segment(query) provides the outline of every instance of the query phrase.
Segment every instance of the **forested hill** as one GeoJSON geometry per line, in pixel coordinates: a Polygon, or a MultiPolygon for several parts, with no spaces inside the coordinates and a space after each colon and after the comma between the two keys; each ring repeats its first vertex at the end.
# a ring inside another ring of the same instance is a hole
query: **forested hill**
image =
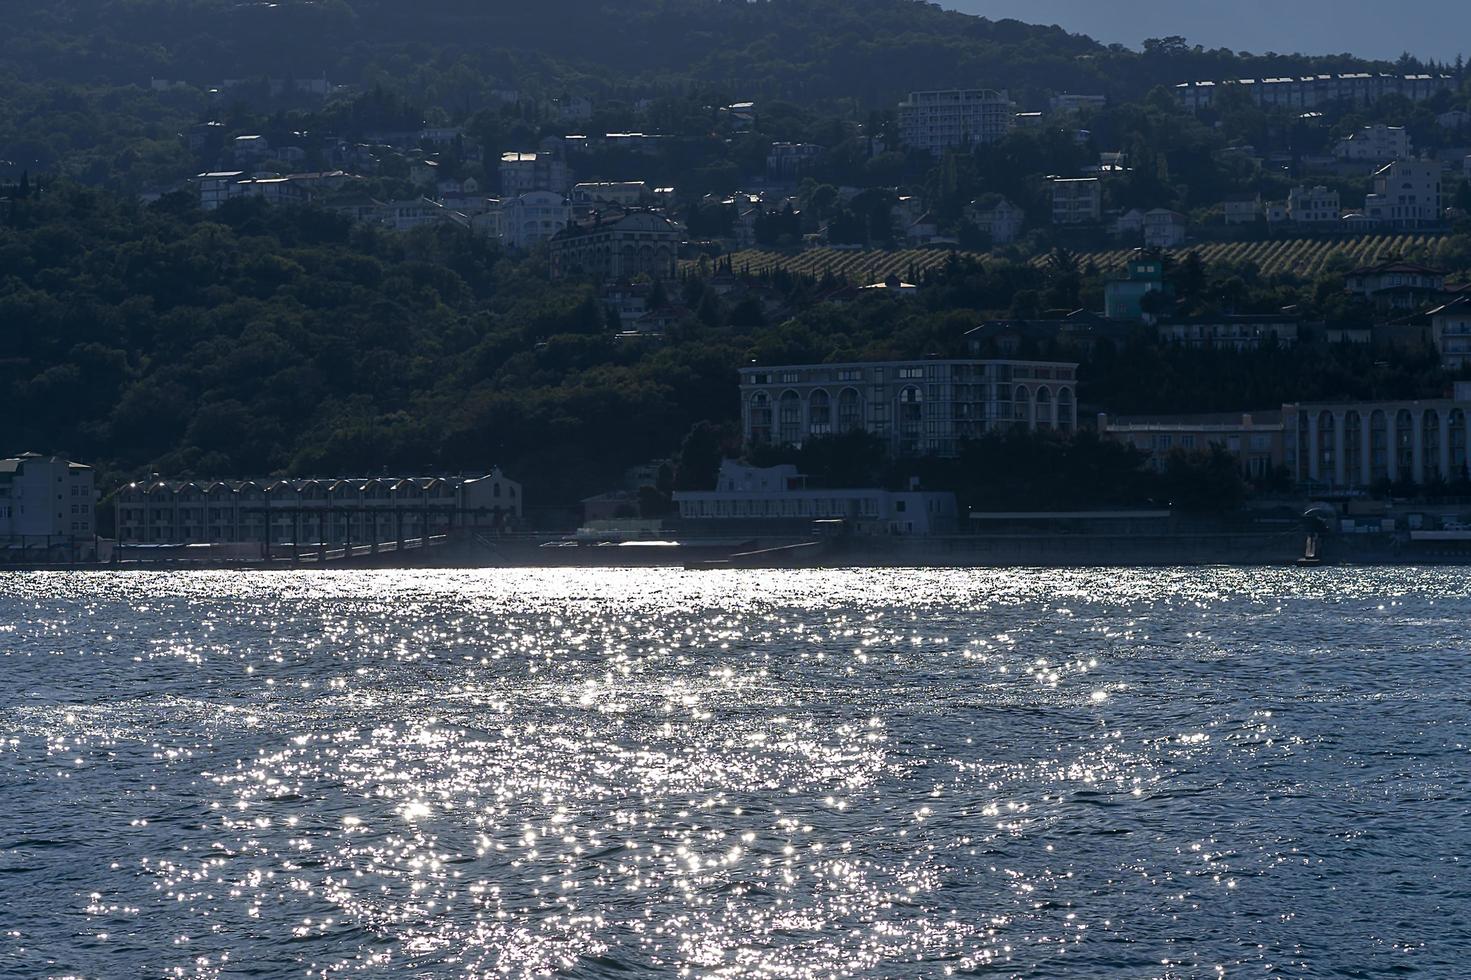
{"type": "Polygon", "coordinates": [[[710,88],[760,98],[856,98],[870,105],[891,105],[897,94],[915,88],[987,85],[1026,91],[1098,91],[1125,98],[1192,77],[1235,77],[1358,67],[1351,58],[1252,57],[1158,42],[1140,54],[1060,30],[951,12],[917,0],[545,0],[529,3],[474,0],[284,0],[244,4],[231,0],[55,0],[32,6],[25,18],[12,18],[0,38],[0,78],[9,68],[18,80],[145,85],[152,76],[201,83],[232,77],[330,77],[334,82],[365,83],[384,79],[471,91],[493,86],[563,85],[586,91],[710,88]]]}

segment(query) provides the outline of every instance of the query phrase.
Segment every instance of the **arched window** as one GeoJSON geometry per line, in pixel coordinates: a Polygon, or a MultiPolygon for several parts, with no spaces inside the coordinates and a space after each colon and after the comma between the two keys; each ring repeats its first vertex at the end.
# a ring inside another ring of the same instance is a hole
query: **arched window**
{"type": "Polygon", "coordinates": [[[1318,447],[1318,479],[1331,482],[1334,476],[1336,459],[1336,444],[1335,440],[1336,420],[1331,412],[1325,410],[1320,412],[1316,420],[1318,447]]]}
{"type": "Polygon", "coordinates": [[[1467,441],[1467,425],[1464,411],[1459,408],[1454,408],[1450,411],[1449,420],[1450,454],[1450,472],[1446,477],[1453,482],[1465,482],[1471,478],[1471,474],[1468,470],[1467,441]]]}
{"type": "Polygon", "coordinates": [[[1053,414],[1052,394],[1049,388],[1045,385],[1038,388],[1036,394],[1036,420],[1038,428],[1052,428],[1055,422],[1053,414]]]}
{"type": "Polygon", "coordinates": [[[752,397],[750,404],[750,416],[749,439],[754,444],[768,444],[772,441],[773,431],[772,410],[769,395],[765,392],[757,392],[752,397]]]}
{"type": "Polygon", "coordinates": [[[1376,410],[1371,413],[1369,424],[1370,428],[1370,469],[1371,479],[1375,481],[1388,479],[1390,443],[1389,428],[1387,416],[1382,410],[1376,410]]]}
{"type": "Polygon", "coordinates": [[[1411,411],[1402,408],[1396,415],[1395,426],[1395,456],[1397,463],[1397,475],[1399,480],[1414,480],[1414,421],[1411,411]]]}
{"type": "Polygon", "coordinates": [[[1013,398],[1013,406],[1014,420],[1018,423],[1025,424],[1030,420],[1032,400],[1029,392],[1025,386],[1017,385],[1014,391],[1013,398]]]}
{"type": "Polygon", "coordinates": [[[1363,421],[1359,412],[1352,410],[1346,413],[1344,421],[1344,471],[1346,483],[1350,485],[1360,484],[1363,473],[1363,455],[1362,451],[1363,421]]]}
{"type": "Polygon", "coordinates": [[[812,392],[809,401],[809,430],[813,435],[832,433],[832,411],[830,395],[824,390],[819,389],[812,392]]]}
{"type": "Polygon", "coordinates": [[[845,388],[840,392],[838,402],[838,414],[839,430],[844,433],[858,431],[863,428],[862,411],[862,400],[857,390],[852,388],[845,388]]]}
{"type": "Polygon", "coordinates": [[[1436,409],[1427,409],[1422,415],[1422,442],[1424,474],[1426,482],[1437,477],[1444,479],[1447,475],[1441,472],[1440,451],[1441,447],[1440,428],[1440,415],[1436,409]]]}
{"type": "Polygon", "coordinates": [[[801,419],[801,398],[795,391],[788,390],[781,395],[778,408],[779,440],[782,444],[791,445],[800,443],[802,438],[801,419]]]}
{"type": "Polygon", "coordinates": [[[1075,409],[1072,389],[1064,387],[1059,389],[1056,404],[1056,426],[1060,431],[1069,432],[1073,431],[1075,422],[1075,409]]]}

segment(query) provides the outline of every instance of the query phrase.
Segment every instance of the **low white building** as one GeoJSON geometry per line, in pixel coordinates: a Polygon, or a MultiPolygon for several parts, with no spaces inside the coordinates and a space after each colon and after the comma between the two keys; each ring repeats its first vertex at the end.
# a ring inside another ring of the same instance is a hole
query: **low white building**
{"type": "Polygon", "coordinates": [[[49,457],[28,453],[12,458],[0,459],[0,547],[7,548],[7,556],[28,551],[61,549],[73,557],[84,543],[90,547],[96,533],[94,476],[91,467],[59,457],[49,457]]]}
{"type": "Polygon", "coordinates": [[[853,489],[812,489],[794,465],[757,468],[726,459],[719,470],[716,488],[711,491],[677,491],[672,495],[682,520],[773,525],[806,525],[819,520],[846,520],[862,533],[901,535],[924,535],[954,531],[957,511],[955,496],[949,492],[891,491],[875,488],[853,489]]]}

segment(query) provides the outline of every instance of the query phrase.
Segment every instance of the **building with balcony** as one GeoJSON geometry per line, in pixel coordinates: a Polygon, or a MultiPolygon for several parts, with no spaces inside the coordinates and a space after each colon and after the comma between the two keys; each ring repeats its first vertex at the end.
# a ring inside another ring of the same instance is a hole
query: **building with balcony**
{"type": "Polygon", "coordinates": [[[1072,225],[1098,223],[1102,216],[1102,185],[1100,177],[1084,178],[1055,178],[1050,181],[1052,204],[1052,222],[1059,225],[1072,225]]]}
{"type": "Polygon", "coordinates": [[[1099,436],[1131,446],[1146,456],[1146,465],[1157,472],[1163,472],[1172,452],[1204,452],[1219,447],[1239,459],[1243,476],[1258,480],[1264,479],[1286,462],[1286,438],[1282,411],[1197,414],[1119,417],[1101,413],[1096,420],[1099,436]]]}
{"type": "Polygon", "coordinates": [[[912,92],[897,108],[901,138],[905,145],[937,156],[951,148],[967,148],[998,141],[1008,133],[1014,119],[1013,105],[1007,92],[987,89],[912,92]]]}
{"type": "Polygon", "coordinates": [[[1287,220],[1295,224],[1337,224],[1341,218],[1341,204],[1338,192],[1321,185],[1311,187],[1298,186],[1290,190],[1287,205],[1287,220]]]}
{"type": "Polygon", "coordinates": [[[523,250],[550,239],[569,225],[571,218],[571,203],[559,193],[548,191],[534,191],[514,197],[502,199],[493,222],[486,220],[486,227],[494,227],[501,241],[511,247],[523,250]]]}
{"type": "Polygon", "coordinates": [[[1297,317],[1272,314],[1256,315],[1220,315],[1203,317],[1162,319],[1154,327],[1160,344],[1192,349],[1209,349],[1243,351],[1272,347],[1287,348],[1297,344],[1303,331],[1303,325],[1297,317]]]}
{"type": "Polygon", "coordinates": [[[496,470],[483,477],[407,477],[240,481],[147,481],[124,485],[116,494],[117,536],[119,544],[207,544],[258,543],[266,545],[323,546],[366,545],[420,539],[462,528],[498,531],[514,523],[523,514],[522,487],[496,470]]]}
{"type": "Polygon", "coordinates": [[[1012,428],[1070,433],[1077,430],[1076,363],[993,359],[928,359],[911,361],[865,362],[742,368],[740,374],[743,434],[746,445],[800,445],[815,437],[867,431],[885,441],[894,456],[955,455],[964,440],[1012,428]]]}
{"type": "Polygon", "coordinates": [[[1408,131],[1403,127],[1395,127],[1380,123],[1364,127],[1339,141],[1334,150],[1335,157],[1341,161],[1382,162],[1408,159],[1413,155],[1411,141],[1408,131]]]}
{"type": "Polygon", "coordinates": [[[1359,296],[1383,311],[1395,310],[1408,311],[1420,310],[1450,298],[1446,291],[1446,276],[1444,272],[1409,262],[1392,261],[1353,270],[1345,276],[1345,287],[1348,292],[1359,296]]]}

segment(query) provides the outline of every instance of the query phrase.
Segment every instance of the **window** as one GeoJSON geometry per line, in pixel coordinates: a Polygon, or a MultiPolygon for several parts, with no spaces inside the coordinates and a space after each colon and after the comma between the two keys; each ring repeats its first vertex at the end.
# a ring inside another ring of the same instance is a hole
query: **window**
{"type": "Polygon", "coordinates": [[[924,369],[921,367],[898,368],[898,378],[901,380],[920,379],[924,377],[924,369]]]}

